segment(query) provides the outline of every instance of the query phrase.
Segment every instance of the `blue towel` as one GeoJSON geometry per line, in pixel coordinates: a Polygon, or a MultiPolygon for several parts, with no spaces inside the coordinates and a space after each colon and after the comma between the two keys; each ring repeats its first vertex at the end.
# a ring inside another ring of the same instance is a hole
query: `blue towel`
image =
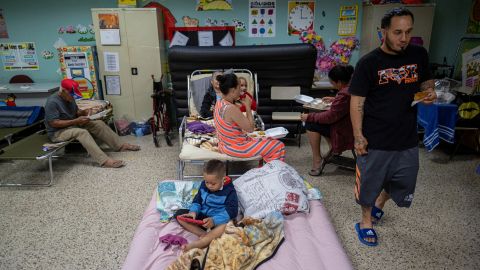
{"type": "Polygon", "coordinates": [[[421,125],[425,130],[423,141],[425,146],[428,151],[432,151],[439,143],[441,139],[449,143],[454,143],[455,127],[458,116],[457,112],[458,110],[458,106],[454,104],[440,104],[426,105],[419,103],[418,108],[417,120],[419,125],[421,125]]]}

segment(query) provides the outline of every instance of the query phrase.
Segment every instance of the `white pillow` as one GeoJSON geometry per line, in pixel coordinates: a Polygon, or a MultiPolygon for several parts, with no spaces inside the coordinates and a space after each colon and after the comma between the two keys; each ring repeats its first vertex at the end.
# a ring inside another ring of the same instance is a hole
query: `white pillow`
{"type": "Polygon", "coordinates": [[[309,206],[307,197],[308,191],[300,175],[289,165],[279,160],[274,160],[264,165],[263,167],[250,170],[240,177],[233,181],[238,197],[240,206],[244,211],[244,216],[250,216],[256,218],[263,218],[269,213],[273,211],[279,211],[286,215],[298,212],[309,212],[309,206]]]}

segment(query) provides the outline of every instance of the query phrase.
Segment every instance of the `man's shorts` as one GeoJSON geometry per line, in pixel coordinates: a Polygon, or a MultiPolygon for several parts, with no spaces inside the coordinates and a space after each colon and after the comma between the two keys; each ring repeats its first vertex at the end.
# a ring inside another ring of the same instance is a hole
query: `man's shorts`
{"type": "Polygon", "coordinates": [[[314,122],[305,122],[305,129],[309,131],[320,133],[322,136],[330,138],[330,125],[326,124],[321,124],[314,122]]]}
{"type": "Polygon", "coordinates": [[[394,202],[400,207],[409,207],[413,200],[416,182],[419,166],[419,160],[418,147],[414,147],[409,149],[401,151],[389,151],[369,149],[367,155],[357,156],[355,195],[357,203],[363,206],[374,206],[376,199],[383,189],[389,194],[394,202]]]}

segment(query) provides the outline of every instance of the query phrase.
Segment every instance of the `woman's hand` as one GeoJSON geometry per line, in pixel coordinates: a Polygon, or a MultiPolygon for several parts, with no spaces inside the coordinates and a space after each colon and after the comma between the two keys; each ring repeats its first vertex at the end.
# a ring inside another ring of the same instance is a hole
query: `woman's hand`
{"type": "Polygon", "coordinates": [[[211,229],[215,225],[212,218],[208,217],[210,218],[207,218],[203,219],[204,224],[203,225],[204,228],[211,229]]]}
{"type": "Polygon", "coordinates": [[[326,96],[328,97],[323,97],[322,100],[322,102],[327,103],[332,103],[335,97],[334,97],[326,96]]]}
{"type": "Polygon", "coordinates": [[[308,116],[310,114],[306,113],[302,113],[301,116],[301,121],[303,122],[307,122],[308,116]]]}

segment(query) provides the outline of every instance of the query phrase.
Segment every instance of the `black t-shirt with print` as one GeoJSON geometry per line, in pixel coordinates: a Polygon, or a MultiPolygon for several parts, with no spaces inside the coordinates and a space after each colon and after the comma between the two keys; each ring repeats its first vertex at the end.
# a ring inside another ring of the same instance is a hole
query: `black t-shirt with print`
{"type": "Polygon", "coordinates": [[[417,108],[411,106],[415,93],[420,91],[420,84],[432,78],[428,65],[428,53],[423,47],[409,45],[402,54],[396,55],[387,54],[378,48],[361,58],[356,66],[349,89],[349,92],[353,95],[365,97],[363,125],[362,130],[364,135],[368,142],[368,148],[382,150],[404,150],[415,146],[419,143],[416,128],[417,108]]]}

